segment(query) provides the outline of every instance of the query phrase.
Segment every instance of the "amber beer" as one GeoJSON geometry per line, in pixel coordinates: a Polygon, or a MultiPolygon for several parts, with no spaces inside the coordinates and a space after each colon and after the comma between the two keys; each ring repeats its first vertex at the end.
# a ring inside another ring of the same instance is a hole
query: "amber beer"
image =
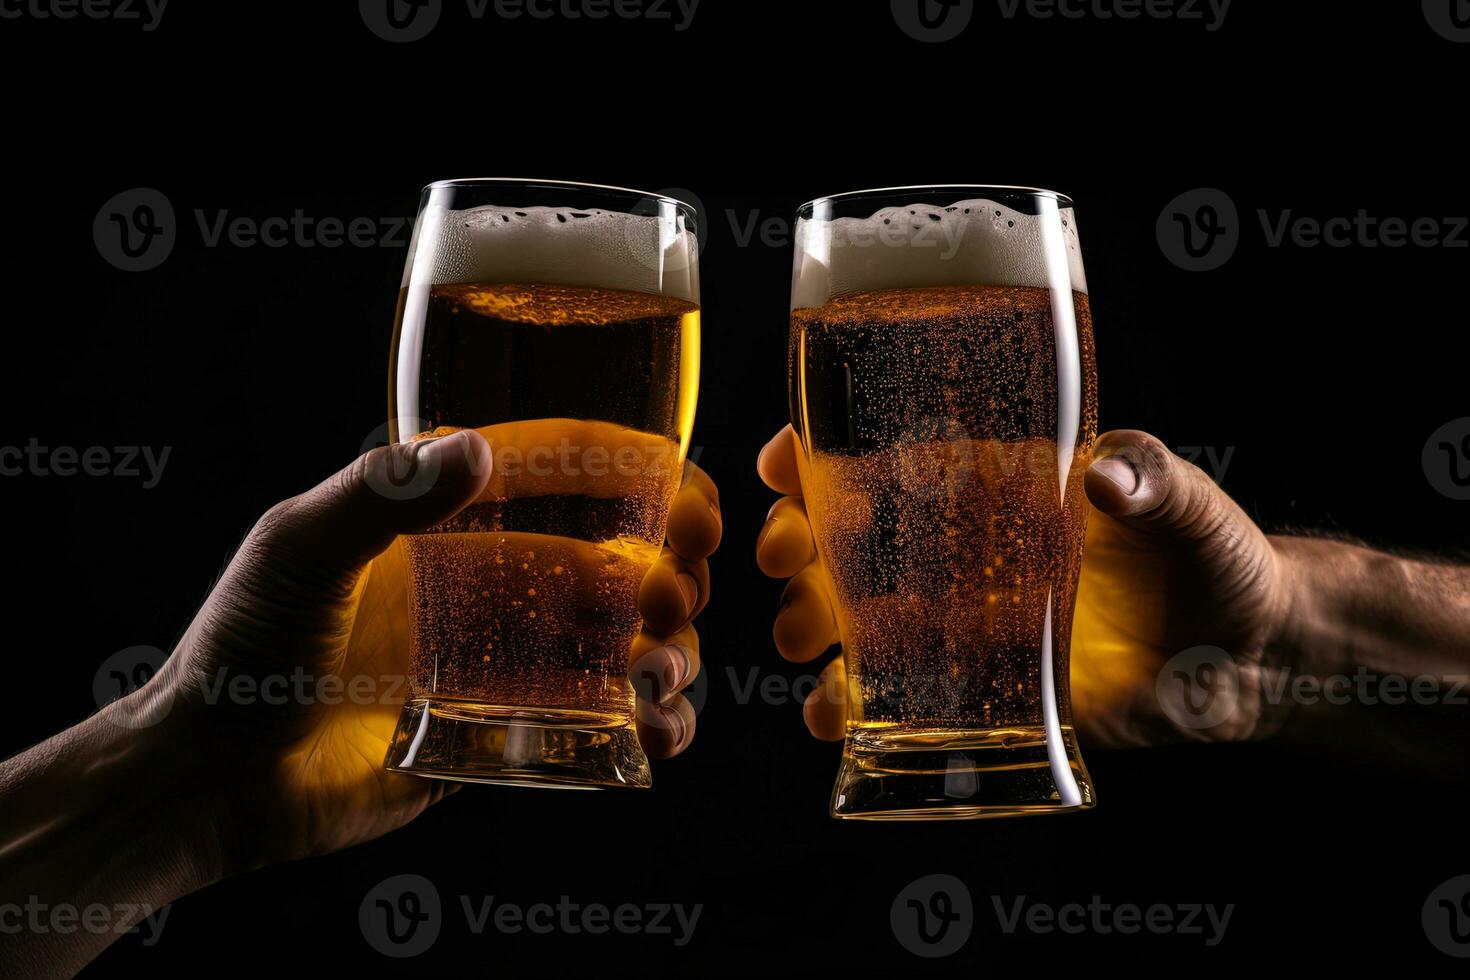
{"type": "MultiPolygon", "coordinates": [[[[836,220],[819,226],[821,263],[797,266],[797,305],[791,313],[792,417],[803,446],[802,484],[820,556],[832,585],[849,680],[849,740],[834,800],[834,815],[873,818],[967,817],[1085,807],[1093,802],[1067,710],[1068,650],[1087,510],[1081,482],[1096,433],[1096,381],[1090,309],[1078,257],[1076,282],[1049,282],[1041,215],[978,199],[951,207],[905,206],[876,213],[867,222],[908,225],[896,239],[857,244],[862,222],[836,220]],[[938,245],[950,258],[919,251],[913,236],[935,222],[947,225],[938,245]],[[827,295],[840,282],[883,287],[827,295]]],[[[1064,256],[1068,240],[1064,232],[1052,246],[1064,256]]]]}
{"type": "Polygon", "coordinates": [[[635,599],[643,576],[661,550],[669,508],[680,484],[693,417],[698,377],[699,309],[693,288],[670,294],[643,290],[649,271],[621,241],[658,233],[648,218],[578,209],[522,208],[449,213],[438,223],[442,235],[466,238],[480,253],[464,272],[435,275],[460,281],[406,282],[400,296],[393,368],[392,439],[410,441],[474,427],[492,447],[492,475],[480,498],[439,526],[399,539],[409,578],[411,693],[389,757],[390,768],[453,778],[541,785],[649,785],[648,768],[634,729],[634,695],[627,677],[631,644],[642,626],[635,599]],[[538,263],[563,282],[503,278],[537,271],[538,263]]]}

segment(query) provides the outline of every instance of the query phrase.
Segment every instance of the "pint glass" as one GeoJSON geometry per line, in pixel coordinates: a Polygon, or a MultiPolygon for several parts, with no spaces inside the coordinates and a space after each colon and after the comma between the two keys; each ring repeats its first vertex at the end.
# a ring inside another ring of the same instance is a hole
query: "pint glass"
{"type": "Polygon", "coordinates": [[[1068,697],[1069,640],[1087,513],[1082,481],[1096,434],[1095,358],[1088,296],[1071,201],[1051,191],[952,185],[857,192],[811,201],[798,214],[790,328],[791,417],[800,442],[799,467],[806,506],[834,600],[849,682],[846,743],[831,806],[835,817],[873,819],[971,818],[1091,808],[1094,794],[1074,737],[1068,697]]]}
{"type": "Polygon", "coordinates": [[[493,473],[482,495],[453,519],[398,541],[408,571],[411,636],[409,693],[385,762],[390,770],[469,781],[564,787],[650,786],[649,766],[636,736],[634,693],[627,676],[630,646],[642,626],[636,603],[640,581],[660,551],[671,502],[678,488],[694,417],[699,361],[699,289],[695,216],[691,207],[658,195],[615,188],[541,181],[473,180],[435,183],[424,190],[400,293],[390,367],[390,438],[400,443],[475,428],[492,447],[493,473]]]}

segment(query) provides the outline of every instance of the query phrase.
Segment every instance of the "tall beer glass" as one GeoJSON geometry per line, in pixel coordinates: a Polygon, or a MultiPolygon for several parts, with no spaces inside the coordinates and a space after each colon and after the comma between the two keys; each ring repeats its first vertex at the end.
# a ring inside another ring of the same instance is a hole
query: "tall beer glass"
{"type": "Polygon", "coordinates": [[[832,801],[834,817],[871,819],[967,818],[1086,809],[1094,804],[1092,787],[1074,738],[1068,696],[1069,639],[1087,514],[1082,482],[1096,433],[1095,357],[1087,290],[1071,201],[1050,191],[982,186],[943,186],[864,191],[810,201],[798,212],[790,336],[792,419],[801,443],[800,475],[818,552],[833,590],[848,674],[849,716],[844,754],[832,801]]]}
{"type": "Polygon", "coordinates": [[[424,191],[400,294],[390,368],[390,438],[404,442],[474,427],[492,446],[493,472],[484,494],[461,513],[424,533],[399,538],[409,577],[411,689],[387,756],[388,769],[459,780],[577,788],[651,785],[648,763],[636,736],[634,693],[627,677],[630,646],[642,625],[636,602],[640,582],[662,546],[669,509],[678,488],[694,417],[699,365],[699,288],[695,214],[688,205],[657,195],[615,188],[544,181],[466,180],[435,183],[424,191]]]}

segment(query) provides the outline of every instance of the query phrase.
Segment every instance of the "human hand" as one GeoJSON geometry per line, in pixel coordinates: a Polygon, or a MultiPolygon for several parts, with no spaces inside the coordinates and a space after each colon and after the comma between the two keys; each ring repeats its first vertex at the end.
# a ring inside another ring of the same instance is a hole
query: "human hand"
{"type": "MultiPolygon", "coordinates": [[[[1105,746],[1141,745],[1183,740],[1236,740],[1274,732],[1283,720],[1264,696],[1270,673],[1281,668],[1280,638],[1292,599],[1291,562],[1231,499],[1200,470],[1169,452],[1156,438],[1138,431],[1120,430],[1100,436],[1084,484],[1091,507],[1071,642],[1071,700],[1075,722],[1086,740],[1105,746]],[[1228,651],[1237,669],[1237,706],[1223,724],[1204,730],[1179,725],[1163,709],[1155,693],[1160,671],[1175,654],[1205,643],[1228,651]]],[[[790,578],[772,631],[778,651],[789,660],[807,663],[839,640],[833,588],[818,559],[804,504],[796,454],[802,450],[788,425],[762,451],[757,465],[765,484],[785,496],[775,504],[757,542],[757,563],[771,577],[790,578]]],[[[803,710],[808,728],[820,739],[844,737],[848,694],[844,659],[840,655],[827,665],[803,710]]]]}
{"type": "MultiPolygon", "coordinates": [[[[187,752],[192,761],[180,767],[203,780],[198,796],[215,802],[198,823],[199,833],[217,836],[223,875],[267,863],[331,852],[381,835],[405,824],[458,785],[384,771],[383,761],[400,709],[408,667],[409,635],[406,570],[393,539],[438,524],[477,498],[491,477],[490,449],[479,434],[463,431],[446,437],[375,449],[308,492],[271,508],[251,531],[161,672],[131,697],[144,701],[130,710],[146,715],[149,700],[168,709],[156,727],[162,740],[187,752]],[[268,692],[270,681],[299,676],[315,681],[312,697],[230,698],[230,685],[246,678],[250,690],[268,692]],[[394,499],[373,489],[414,466],[439,475],[431,489],[409,499],[394,499]],[[336,681],[336,696],[320,696],[326,677],[336,681]]],[[[633,686],[644,697],[638,704],[639,736],[649,756],[664,759],[686,749],[694,733],[694,711],[679,692],[699,671],[699,640],[690,621],[709,599],[707,557],[720,541],[718,494],[708,476],[690,463],[668,520],[667,546],[643,579],[638,599],[645,626],[630,649],[633,686]]]]}

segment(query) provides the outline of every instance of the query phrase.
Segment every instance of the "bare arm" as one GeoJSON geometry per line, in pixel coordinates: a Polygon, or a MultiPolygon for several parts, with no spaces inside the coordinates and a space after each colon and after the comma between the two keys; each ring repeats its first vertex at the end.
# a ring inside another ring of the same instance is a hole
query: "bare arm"
{"type": "Polygon", "coordinates": [[[1428,677],[1445,684],[1470,673],[1470,568],[1409,559],[1342,542],[1298,537],[1272,537],[1271,542],[1290,562],[1295,571],[1291,605],[1283,637],[1293,650],[1302,673],[1321,677],[1353,673],[1360,668],[1376,676],[1428,677]]]}
{"type": "MultiPolygon", "coordinates": [[[[1340,750],[1390,766],[1407,762],[1439,772],[1460,761],[1460,736],[1445,737],[1444,726],[1462,724],[1470,685],[1470,568],[1403,558],[1355,545],[1308,537],[1266,536],[1213,480],[1145,433],[1124,429],[1100,436],[1084,485],[1092,507],[1072,635],[1071,692],[1074,714],[1087,742],[1115,748],[1181,741],[1228,741],[1284,735],[1318,749],[1340,750]],[[1199,676],[1227,680],[1229,711],[1202,722],[1179,713],[1164,695],[1178,690],[1179,657],[1189,666],[1206,657],[1219,669],[1199,676]]],[[[806,663],[838,640],[830,587],[815,587],[823,578],[802,504],[794,435],[788,427],[765,448],[757,465],[768,486],[788,496],[774,511],[757,545],[758,561],[770,576],[793,577],[773,632],[778,650],[787,658],[806,663]]],[[[842,738],[847,710],[844,659],[838,656],[823,670],[823,684],[806,705],[807,725],[818,738],[842,738]]]]}
{"type": "Polygon", "coordinates": [[[165,925],[170,902],[215,880],[221,871],[217,846],[206,838],[204,806],[194,786],[193,766],[160,728],[131,729],[125,724],[141,690],[76,726],[0,764],[0,934],[0,974],[8,976],[71,976],[121,935],[136,928],[148,942],[165,925]]]}
{"type": "MultiPolygon", "coordinates": [[[[167,903],[223,877],[262,866],[336,851],[395,830],[444,797],[454,784],[388,772],[382,764],[402,699],[394,682],[408,673],[406,626],[391,615],[408,588],[377,557],[399,535],[434,525],[476,497],[490,478],[489,445],[471,431],[449,437],[376,449],[314,489],[272,508],[245,541],[165,665],[146,685],[80,724],[0,764],[0,976],[70,976],[140,920],[145,942],[165,924],[167,903]],[[378,494],[391,472],[412,472],[419,466],[439,477],[417,497],[378,494]],[[364,697],[331,697],[282,685],[298,672],[341,691],[358,679],[378,682],[364,697]],[[246,691],[293,691],[282,701],[228,694],[236,680],[250,681],[246,691]]],[[[630,649],[631,677],[639,694],[639,737],[649,755],[665,759],[686,749],[695,732],[694,708],[680,692],[699,673],[698,638],[691,620],[708,599],[707,557],[721,538],[717,489],[693,464],[674,504],[665,554],[651,564],[638,596],[645,627],[630,649]]]]}

